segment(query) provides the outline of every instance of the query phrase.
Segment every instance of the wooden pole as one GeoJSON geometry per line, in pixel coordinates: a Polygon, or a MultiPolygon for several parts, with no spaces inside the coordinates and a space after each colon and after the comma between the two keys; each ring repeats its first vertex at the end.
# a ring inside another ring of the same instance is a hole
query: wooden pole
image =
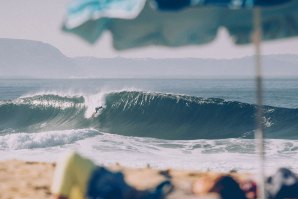
{"type": "Polygon", "coordinates": [[[263,94],[262,75],[262,71],[261,48],[262,32],[261,19],[261,12],[260,8],[255,8],[253,11],[254,33],[253,37],[253,41],[255,49],[255,67],[256,75],[255,79],[256,83],[256,98],[257,102],[256,119],[256,124],[257,130],[256,128],[255,134],[256,152],[258,156],[259,168],[258,167],[259,172],[258,175],[259,179],[258,188],[258,198],[265,199],[265,182],[264,165],[265,157],[264,159],[265,154],[264,149],[264,132],[263,99],[263,94]]]}

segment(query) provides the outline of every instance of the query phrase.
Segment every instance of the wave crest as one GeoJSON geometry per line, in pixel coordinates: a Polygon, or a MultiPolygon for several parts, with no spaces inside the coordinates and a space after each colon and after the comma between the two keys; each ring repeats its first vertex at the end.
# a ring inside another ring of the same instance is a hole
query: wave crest
{"type": "MultiPolygon", "coordinates": [[[[255,105],[233,101],[227,101],[217,98],[203,98],[191,96],[135,91],[122,91],[118,92],[101,93],[87,96],[64,96],[52,94],[48,94],[23,97],[12,101],[0,101],[0,131],[4,135],[8,128],[16,132],[39,132],[60,130],[90,128],[94,128],[98,130],[111,133],[132,136],[141,136],[168,139],[204,139],[243,138],[252,138],[255,127],[255,105]],[[91,117],[95,107],[103,104],[104,108],[98,117],[91,117]]],[[[283,108],[266,106],[264,122],[267,138],[298,138],[296,134],[298,127],[298,110],[283,108]]]]}

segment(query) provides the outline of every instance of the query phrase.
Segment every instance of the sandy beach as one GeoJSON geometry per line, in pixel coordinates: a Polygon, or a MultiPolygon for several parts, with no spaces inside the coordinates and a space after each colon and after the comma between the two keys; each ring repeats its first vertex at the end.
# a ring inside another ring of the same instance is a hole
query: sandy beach
{"type": "MultiPolygon", "coordinates": [[[[16,198],[29,199],[46,199],[51,198],[50,186],[52,181],[53,173],[56,165],[52,163],[30,162],[14,160],[9,160],[0,162],[0,180],[1,184],[0,189],[0,199],[11,199],[16,198]]],[[[151,188],[166,179],[170,179],[174,185],[174,191],[166,198],[198,198],[193,192],[194,184],[198,179],[204,179],[204,186],[206,190],[215,178],[223,174],[222,173],[208,172],[197,172],[177,170],[160,170],[149,168],[126,168],[119,165],[112,165],[108,168],[115,171],[122,171],[125,175],[126,181],[133,186],[141,190],[151,188]]],[[[249,178],[250,174],[240,174],[231,174],[239,179],[249,178]]],[[[201,188],[199,192],[203,193],[207,191],[201,188]]]]}

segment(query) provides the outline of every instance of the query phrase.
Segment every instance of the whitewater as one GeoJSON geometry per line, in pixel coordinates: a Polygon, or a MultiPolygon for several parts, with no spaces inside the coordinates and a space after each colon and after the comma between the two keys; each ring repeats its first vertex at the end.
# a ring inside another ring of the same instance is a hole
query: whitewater
{"type": "MultiPolygon", "coordinates": [[[[183,169],[227,171],[231,170],[254,171],[257,167],[257,159],[255,155],[255,143],[253,139],[255,127],[255,119],[254,84],[253,80],[140,80],[132,79],[114,80],[110,79],[102,80],[82,80],[78,79],[68,80],[18,80],[0,80],[0,159],[18,159],[44,161],[54,161],[68,151],[75,150],[101,164],[105,165],[119,163],[127,166],[142,167],[147,165],[158,168],[166,168],[171,167],[183,169]],[[96,106],[104,106],[100,113],[93,116],[96,106]]],[[[267,80],[266,87],[263,123],[265,127],[266,137],[266,169],[269,173],[278,167],[285,166],[298,171],[298,112],[296,100],[298,99],[298,80],[267,80]]]]}

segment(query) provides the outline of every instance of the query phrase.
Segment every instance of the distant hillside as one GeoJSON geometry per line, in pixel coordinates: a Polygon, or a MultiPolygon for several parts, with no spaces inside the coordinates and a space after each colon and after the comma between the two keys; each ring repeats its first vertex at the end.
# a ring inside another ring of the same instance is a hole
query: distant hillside
{"type": "Polygon", "coordinates": [[[64,55],[56,48],[48,44],[42,42],[36,41],[13,39],[0,39],[0,76],[5,77],[32,77],[47,78],[51,77],[56,78],[60,78],[73,76],[79,72],[77,67],[73,60],[69,58],[64,55]]]}
{"type": "MultiPolygon", "coordinates": [[[[189,58],[181,59],[153,59],[149,58],[143,59],[111,58],[104,58],[84,57],[70,58],[65,56],[56,48],[46,43],[35,41],[11,39],[0,39],[0,77],[46,78],[71,78],[75,77],[80,78],[252,78],[254,75],[254,61],[253,57],[247,57],[239,59],[226,60],[189,58]]],[[[263,56],[264,70],[266,77],[277,77],[281,78],[294,77],[298,77],[298,55],[269,55],[263,56]]]]}

